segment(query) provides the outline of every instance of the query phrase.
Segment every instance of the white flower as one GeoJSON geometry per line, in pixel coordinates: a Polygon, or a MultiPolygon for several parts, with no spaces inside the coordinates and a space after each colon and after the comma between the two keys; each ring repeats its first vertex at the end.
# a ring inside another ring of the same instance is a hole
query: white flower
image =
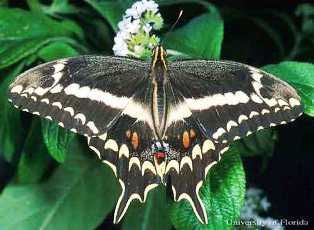
{"type": "Polygon", "coordinates": [[[140,27],[140,20],[138,19],[134,20],[132,20],[134,21],[130,24],[128,29],[126,30],[130,33],[137,33],[139,31],[140,27]]]}
{"type": "Polygon", "coordinates": [[[114,40],[115,42],[114,46],[113,47],[114,54],[117,56],[127,56],[128,52],[128,48],[127,44],[122,37],[118,36],[116,36],[114,40]]]}
{"type": "Polygon", "coordinates": [[[258,224],[257,229],[281,230],[285,229],[284,228],[283,226],[279,225],[279,223],[277,220],[270,217],[261,217],[259,213],[260,212],[266,212],[269,208],[271,205],[268,200],[267,197],[262,197],[263,193],[264,192],[260,189],[256,188],[248,188],[246,194],[245,199],[244,206],[241,211],[241,219],[249,221],[256,221],[258,224]],[[261,227],[264,226],[266,227],[261,227]]]}
{"type": "Polygon", "coordinates": [[[131,8],[127,9],[123,18],[118,24],[118,31],[114,39],[115,45],[114,43],[113,50],[114,54],[120,56],[133,56],[141,58],[149,56],[150,54],[151,47],[155,46],[159,43],[159,38],[154,35],[150,35],[152,30],[158,30],[162,27],[163,21],[162,17],[158,11],[158,4],[151,0],[142,0],[134,3],[131,8]]]}
{"type": "Polygon", "coordinates": [[[157,4],[153,1],[151,1],[147,0],[149,1],[146,0],[141,1],[143,2],[143,4],[147,10],[148,11],[153,11],[151,12],[156,13],[158,10],[158,4],[157,4]]]}
{"type": "Polygon", "coordinates": [[[267,199],[268,198],[264,197],[260,200],[260,205],[263,210],[266,211],[268,210],[271,205],[267,199]]]}
{"type": "Polygon", "coordinates": [[[143,26],[143,30],[144,30],[146,34],[149,34],[152,29],[152,26],[148,25],[150,24],[146,24],[143,26]]]}

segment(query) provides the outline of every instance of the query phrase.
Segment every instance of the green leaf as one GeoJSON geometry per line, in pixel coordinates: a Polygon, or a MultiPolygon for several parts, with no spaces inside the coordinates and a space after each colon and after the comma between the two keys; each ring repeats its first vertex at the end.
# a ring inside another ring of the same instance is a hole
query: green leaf
{"type": "Polygon", "coordinates": [[[115,32],[116,30],[117,32],[117,26],[119,21],[122,20],[122,17],[126,9],[131,6],[133,1],[131,0],[118,0],[114,1],[110,0],[108,1],[94,0],[86,0],[86,2],[92,6],[99,14],[107,20],[115,32]]]}
{"type": "Polygon", "coordinates": [[[194,58],[207,59],[220,59],[221,48],[223,39],[223,34],[224,26],[223,21],[220,16],[218,12],[213,10],[211,13],[207,13],[197,17],[193,19],[184,26],[170,33],[165,39],[166,47],[183,53],[188,55],[194,58]]]}
{"type": "Polygon", "coordinates": [[[68,21],[56,21],[49,18],[48,17],[19,9],[10,9],[2,8],[0,11],[0,69],[9,66],[26,57],[38,51],[38,49],[50,42],[55,41],[63,41],[67,42],[72,41],[73,43],[73,38],[77,37],[82,38],[82,31],[74,22],[68,21]]]}
{"type": "Polygon", "coordinates": [[[49,156],[47,149],[45,145],[40,131],[41,129],[40,119],[33,119],[32,122],[31,127],[28,133],[19,163],[16,175],[16,182],[21,184],[24,183],[34,183],[39,182],[47,170],[47,166],[51,158],[49,156]]]}
{"type": "Polygon", "coordinates": [[[66,152],[68,151],[69,145],[75,135],[69,131],[59,127],[58,125],[53,122],[49,121],[45,119],[42,119],[42,131],[45,143],[49,152],[54,159],[59,162],[64,162],[66,158],[66,152]]]}
{"type": "Polygon", "coordinates": [[[245,174],[239,152],[234,147],[224,154],[221,161],[212,168],[207,177],[206,181],[200,191],[200,196],[204,203],[208,217],[208,225],[204,225],[200,223],[194,214],[190,205],[186,201],[174,204],[171,213],[171,219],[176,229],[185,230],[193,229],[197,230],[201,229],[212,230],[222,229],[226,230],[233,229],[231,223],[238,219],[240,215],[240,210],[243,204],[245,192],[245,174]]]}
{"type": "Polygon", "coordinates": [[[79,55],[79,53],[73,48],[68,44],[64,42],[53,42],[44,47],[40,49],[37,56],[45,61],[50,61],[62,58],[70,57],[79,55]]]}
{"type": "Polygon", "coordinates": [[[264,156],[271,156],[273,153],[275,146],[275,144],[278,138],[276,129],[272,129],[271,128],[267,129],[261,130],[246,137],[238,141],[234,142],[233,141],[232,147],[237,148],[238,152],[240,152],[241,156],[247,156],[245,157],[261,155],[264,156]]]}
{"type": "Polygon", "coordinates": [[[137,202],[132,203],[126,214],[122,227],[123,230],[129,230],[130,226],[134,229],[140,230],[144,230],[148,229],[153,230],[161,230],[159,229],[167,230],[173,228],[169,216],[169,206],[170,202],[166,198],[166,190],[164,186],[160,186],[149,193],[147,200],[144,204],[137,202]]]}
{"type": "Polygon", "coordinates": [[[53,16],[57,16],[59,14],[78,14],[80,11],[80,9],[75,6],[70,4],[69,1],[70,0],[53,0],[53,1],[50,6],[42,6],[43,9],[45,13],[53,16]]]}
{"type": "Polygon", "coordinates": [[[304,106],[304,112],[310,116],[314,116],[314,65],[309,63],[296,62],[292,62],[283,62],[278,64],[272,65],[268,65],[263,67],[264,70],[278,77],[287,82],[296,89],[299,95],[302,99],[304,106]]]}
{"type": "Polygon", "coordinates": [[[25,62],[21,62],[20,64],[13,68],[12,72],[4,71],[2,72],[0,78],[0,106],[1,110],[0,115],[0,150],[7,161],[11,161],[14,155],[21,147],[23,143],[23,138],[25,133],[22,124],[20,113],[17,109],[13,107],[13,105],[8,102],[7,94],[7,90],[9,85],[20,72],[21,72],[25,65],[25,62]]]}
{"type": "Polygon", "coordinates": [[[74,229],[79,230],[94,229],[101,223],[103,219],[112,209],[117,198],[117,183],[109,167],[106,167],[98,161],[97,163],[95,158],[91,159],[92,153],[87,154],[86,144],[82,145],[75,139],[72,143],[68,157],[65,163],[59,166],[47,182],[33,185],[19,185],[11,184],[5,188],[0,197],[0,223],[1,229],[11,230],[27,230],[40,229],[44,230],[65,229],[74,229]]]}

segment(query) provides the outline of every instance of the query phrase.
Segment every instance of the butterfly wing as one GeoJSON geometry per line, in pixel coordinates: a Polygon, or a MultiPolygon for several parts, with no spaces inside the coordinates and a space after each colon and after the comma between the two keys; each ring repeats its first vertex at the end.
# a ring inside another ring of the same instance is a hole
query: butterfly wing
{"type": "Polygon", "coordinates": [[[192,113],[192,117],[200,123],[205,134],[221,143],[230,143],[234,140],[245,136],[257,130],[289,122],[297,118],[302,113],[303,109],[300,99],[295,90],[286,83],[263,71],[243,64],[233,62],[221,61],[182,61],[170,64],[171,74],[170,78],[173,88],[180,91],[185,103],[192,113]]]}
{"type": "Polygon", "coordinates": [[[189,201],[198,219],[203,223],[208,222],[205,208],[199,196],[199,190],[210,168],[220,160],[222,154],[228,150],[228,146],[233,140],[238,139],[260,129],[292,121],[302,113],[302,106],[299,97],[293,88],[287,84],[258,69],[237,63],[231,62],[201,61],[183,61],[169,64],[169,77],[172,89],[167,91],[171,105],[169,110],[166,137],[171,149],[169,162],[166,171],[170,177],[173,194],[176,201],[184,199],[189,201]]]}
{"type": "Polygon", "coordinates": [[[131,59],[115,57],[93,56],[81,56],[77,57],[55,61],[38,66],[20,75],[11,85],[9,91],[9,98],[15,106],[23,110],[55,121],[61,126],[83,135],[90,136],[98,136],[104,134],[115,123],[117,119],[129,104],[129,115],[137,118],[134,111],[138,105],[132,102],[132,98],[137,88],[143,87],[147,80],[149,65],[144,62],[131,59]]]}
{"type": "MultiPolygon", "coordinates": [[[[117,119],[117,121],[111,129],[107,132],[105,136],[99,137],[91,137],[89,140],[89,147],[96,152],[100,159],[111,167],[115,175],[119,180],[122,190],[122,191],[117,203],[114,215],[114,223],[118,223],[124,215],[131,202],[136,199],[141,202],[145,202],[149,191],[159,185],[160,181],[160,177],[157,176],[156,170],[154,165],[153,154],[151,149],[152,141],[155,137],[152,129],[149,124],[141,120],[132,117],[125,113],[117,119]]],[[[147,84],[147,87],[142,88],[134,95],[133,100],[144,108],[149,108],[149,102],[151,91],[151,86],[147,84]]],[[[143,116],[148,116],[151,114],[147,111],[143,110],[144,111],[135,111],[143,116]]]]}

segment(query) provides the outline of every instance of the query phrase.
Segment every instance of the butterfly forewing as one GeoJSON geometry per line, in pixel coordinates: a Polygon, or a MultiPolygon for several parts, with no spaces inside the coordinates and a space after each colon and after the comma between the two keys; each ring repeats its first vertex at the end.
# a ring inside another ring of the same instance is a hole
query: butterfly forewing
{"type": "Polygon", "coordinates": [[[170,78],[173,88],[179,90],[184,99],[184,102],[194,115],[192,115],[201,125],[205,135],[214,139],[222,143],[228,143],[261,129],[285,123],[292,121],[300,115],[303,111],[300,98],[292,87],[280,80],[275,78],[271,75],[252,67],[238,63],[233,62],[215,61],[183,61],[170,64],[170,78]]]}
{"type": "MultiPolygon", "coordinates": [[[[16,106],[23,110],[55,121],[61,126],[83,135],[90,136],[95,136],[104,134],[114,123],[123,111],[132,101],[132,97],[138,88],[143,88],[143,84],[147,84],[147,73],[149,65],[144,62],[123,58],[95,56],[82,56],[78,57],[56,61],[41,65],[30,70],[19,76],[11,85],[9,91],[9,97],[16,106]]],[[[132,109],[136,108],[136,104],[126,112],[133,112],[132,117],[136,116],[132,109]]]]}

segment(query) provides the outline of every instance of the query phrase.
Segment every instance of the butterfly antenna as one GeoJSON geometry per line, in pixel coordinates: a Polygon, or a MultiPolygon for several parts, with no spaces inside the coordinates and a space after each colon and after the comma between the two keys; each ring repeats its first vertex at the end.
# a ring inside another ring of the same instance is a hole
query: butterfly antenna
{"type": "Polygon", "coordinates": [[[163,44],[164,40],[166,40],[166,39],[168,36],[170,32],[172,32],[175,27],[179,21],[183,13],[183,9],[182,11],[181,9],[176,20],[172,25],[168,31],[163,38],[160,44],[163,44]]]}

